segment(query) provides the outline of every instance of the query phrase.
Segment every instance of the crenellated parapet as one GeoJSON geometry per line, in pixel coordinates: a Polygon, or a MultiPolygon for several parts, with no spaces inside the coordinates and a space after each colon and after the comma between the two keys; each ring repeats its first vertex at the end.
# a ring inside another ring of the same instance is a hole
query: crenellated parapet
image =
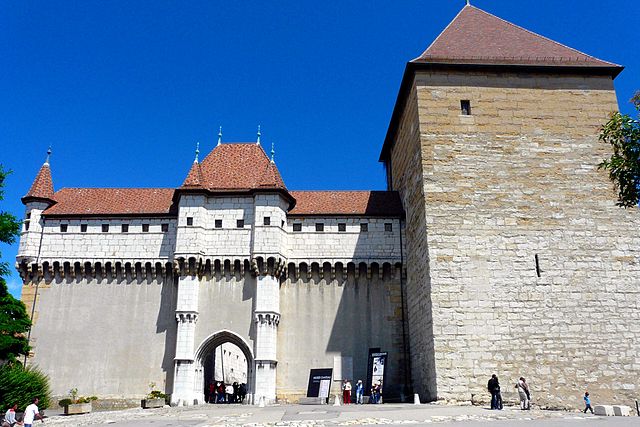
{"type": "Polygon", "coordinates": [[[44,280],[46,282],[68,279],[92,279],[112,281],[137,280],[159,280],[173,274],[174,268],[171,262],[157,260],[124,260],[92,261],[69,261],[47,260],[40,263],[32,263],[25,260],[16,263],[15,267],[24,282],[44,280]]]}

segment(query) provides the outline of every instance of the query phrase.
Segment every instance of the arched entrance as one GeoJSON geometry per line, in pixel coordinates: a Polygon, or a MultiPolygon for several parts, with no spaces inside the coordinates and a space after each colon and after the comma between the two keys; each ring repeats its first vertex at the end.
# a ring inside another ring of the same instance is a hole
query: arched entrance
{"type": "Polygon", "coordinates": [[[254,392],[254,359],[253,354],[249,345],[242,337],[228,330],[222,330],[211,335],[204,340],[200,345],[195,354],[195,373],[194,392],[197,397],[198,403],[205,403],[205,390],[211,380],[223,380],[222,378],[214,378],[215,372],[220,376],[220,372],[226,373],[227,377],[223,381],[230,382],[239,378],[246,378],[247,390],[247,402],[251,403],[250,399],[254,392]],[[229,368],[234,362],[237,370],[237,360],[246,360],[246,373],[238,372],[234,375],[229,368]],[[227,367],[220,366],[216,368],[216,359],[218,364],[228,363],[227,367]]]}

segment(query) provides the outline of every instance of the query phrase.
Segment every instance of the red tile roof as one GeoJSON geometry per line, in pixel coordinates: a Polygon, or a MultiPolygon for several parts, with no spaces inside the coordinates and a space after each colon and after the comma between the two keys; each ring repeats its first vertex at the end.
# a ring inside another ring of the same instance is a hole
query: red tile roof
{"type": "Polygon", "coordinates": [[[29,191],[22,199],[23,203],[31,199],[39,199],[52,200],[54,195],[54,189],[49,164],[45,163],[40,169],[29,191]]]}
{"type": "Polygon", "coordinates": [[[620,67],[615,64],[598,59],[534,33],[488,13],[473,6],[466,5],[421,56],[411,62],[470,64],[536,65],[553,66],[620,67]]]}
{"type": "Polygon", "coordinates": [[[174,189],[158,188],[64,188],[52,195],[56,203],[44,211],[44,215],[52,216],[61,215],[75,215],[79,216],[88,215],[176,215],[176,208],[173,202],[174,189]]]}
{"type": "Polygon", "coordinates": [[[286,187],[275,164],[271,162],[261,146],[255,143],[227,143],[216,146],[198,166],[195,162],[180,189],[187,189],[200,188],[214,192],[245,191],[257,189],[274,189],[286,191],[286,187]]]}
{"type": "Polygon", "coordinates": [[[399,217],[403,215],[402,203],[397,192],[389,191],[292,191],[291,195],[296,199],[296,206],[288,214],[293,215],[348,215],[394,217],[399,217]]]}

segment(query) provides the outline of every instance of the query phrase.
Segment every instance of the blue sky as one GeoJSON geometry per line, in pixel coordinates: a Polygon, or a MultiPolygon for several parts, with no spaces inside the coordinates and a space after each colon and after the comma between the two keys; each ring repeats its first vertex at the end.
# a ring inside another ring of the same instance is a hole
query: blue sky
{"type": "MultiPolygon", "coordinates": [[[[406,62],[420,54],[463,7],[465,0],[350,1],[322,2],[301,0],[273,2],[243,1],[111,1],[67,2],[4,1],[0,3],[0,93],[0,162],[12,170],[0,208],[22,216],[20,197],[26,193],[51,144],[54,187],[174,187],[181,184],[193,159],[196,140],[205,155],[216,143],[219,124],[226,142],[254,141],[257,125],[262,125],[264,147],[275,141],[276,161],[289,189],[384,189],[384,170],[377,161],[406,62]]],[[[640,58],[636,31],[640,16],[638,0],[607,2],[592,0],[471,0],[474,5],[528,29],[592,55],[628,67],[615,81],[622,112],[633,113],[628,100],[640,86],[640,58]]],[[[14,263],[18,245],[0,245],[3,260],[14,263]]],[[[19,295],[20,280],[15,272],[8,282],[14,295],[19,295]]]]}

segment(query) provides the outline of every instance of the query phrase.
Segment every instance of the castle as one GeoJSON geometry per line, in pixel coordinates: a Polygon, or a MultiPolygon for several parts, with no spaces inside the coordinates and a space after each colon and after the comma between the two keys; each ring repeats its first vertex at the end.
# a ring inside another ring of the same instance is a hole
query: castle
{"type": "Polygon", "coordinates": [[[259,141],[239,144],[220,143],[200,162],[197,156],[182,185],[172,189],[53,188],[48,158],[23,200],[27,210],[16,264],[24,283],[22,300],[34,310],[31,360],[49,374],[55,394],[63,394],[71,387],[106,398],[140,398],[150,381],[163,385],[174,403],[201,403],[210,372],[205,361],[222,343],[236,344],[246,361],[249,392],[256,397],[294,401],[306,395],[309,369],[334,367],[334,378],[366,378],[370,351],[388,351],[384,387],[386,400],[404,399],[415,391],[424,399],[487,400],[486,380],[496,372],[509,390],[509,382],[526,375],[538,404],[575,406],[569,398],[588,388],[602,400],[633,399],[640,389],[640,356],[636,342],[640,336],[640,214],[616,207],[612,184],[596,165],[609,154],[607,145],[598,142],[598,130],[617,107],[613,81],[623,67],[578,52],[467,4],[422,55],[407,64],[380,157],[386,168],[388,191],[290,191],[259,141]]]}

